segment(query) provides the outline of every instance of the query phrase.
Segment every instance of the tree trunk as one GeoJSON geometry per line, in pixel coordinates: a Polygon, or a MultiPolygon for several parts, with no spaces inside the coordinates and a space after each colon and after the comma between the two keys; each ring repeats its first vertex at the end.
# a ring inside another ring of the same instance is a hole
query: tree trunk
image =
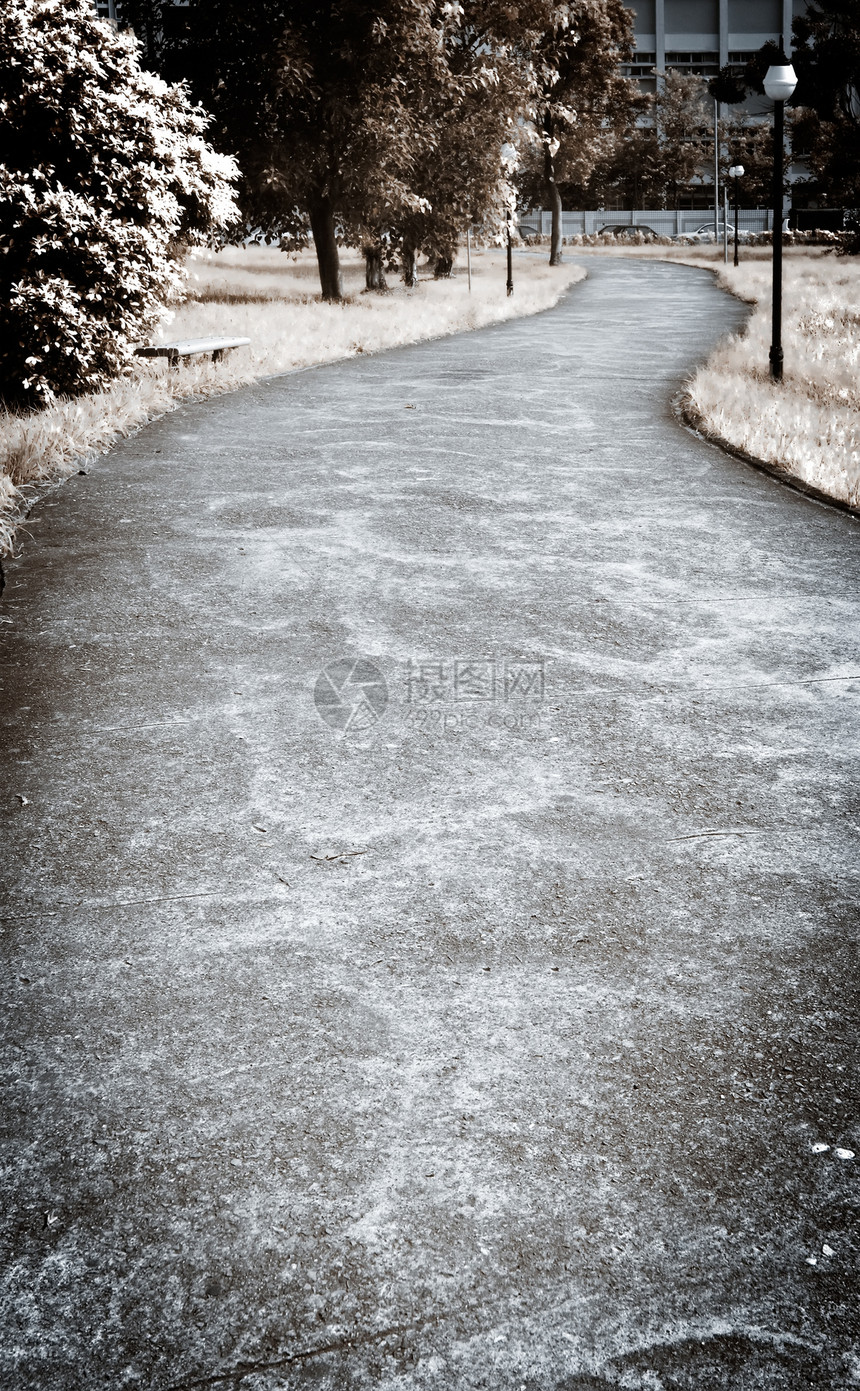
{"type": "Polygon", "coordinates": [[[334,221],[334,213],[329,199],[321,199],[309,208],[311,227],[317,259],[323,300],[338,301],[343,300],[343,288],[334,221]]]}
{"type": "Polygon", "coordinates": [[[385,293],[388,289],[383,266],[383,251],[380,245],[364,245],[363,250],[365,261],[366,284],[365,288],[367,292],[375,291],[385,293]]]}
{"type": "Polygon", "coordinates": [[[404,243],[402,254],[403,279],[405,284],[408,288],[414,288],[418,281],[417,264],[417,249],[413,246],[404,243]]]}
{"type": "Polygon", "coordinates": [[[562,245],[562,201],[555,178],[554,162],[549,147],[545,144],[545,178],[552,217],[551,228],[550,266],[557,266],[563,264],[562,245]]]}
{"type": "Polygon", "coordinates": [[[452,272],[454,259],[454,254],[452,250],[447,249],[444,251],[437,253],[434,269],[434,278],[449,278],[452,272]]]}

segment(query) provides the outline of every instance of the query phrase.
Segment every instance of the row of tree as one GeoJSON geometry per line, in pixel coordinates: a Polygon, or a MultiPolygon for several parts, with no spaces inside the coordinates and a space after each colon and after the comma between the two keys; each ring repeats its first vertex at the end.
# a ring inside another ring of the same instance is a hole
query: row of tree
{"type": "MultiPolygon", "coordinates": [[[[714,161],[714,100],[719,108],[719,162],[722,179],[732,165],[743,164],[742,203],[750,207],[767,206],[772,195],[773,139],[770,115],[751,119],[749,97],[763,97],[766,68],[786,60],[776,43],[766,43],[740,72],[726,67],[712,80],[669,70],[651,92],[622,90],[602,131],[602,142],[583,179],[575,129],[567,133],[556,158],[557,195],[569,208],[595,208],[613,204],[636,208],[678,207],[697,185],[711,181],[714,161]]],[[[792,60],[800,80],[787,119],[794,169],[793,194],[815,205],[850,208],[860,207],[860,0],[821,0],[794,20],[792,60]]],[[[545,163],[532,152],[526,156],[520,175],[521,202],[532,207],[544,197],[545,163]]]]}
{"type": "Polygon", "coordinates": [[[584,179],[603,149],[615,110],[629,106],[637,87],[620,73],[633,48],[632,15],[621,0],[445,0],[262,0],[189,0],[181,25],[163,26],[161,0],[125,0],[123,12],[146,38],[154,64],[171,80],[183,79],[214,118],[214,139],[236,156],[242,171],[239,194],[245,233],[279,239],[286,248],[303,247],[314,238],[324,298],[341,297],[338,242],[366,247],[369,287],[380,286],[384,261],[401,260],[409,283],[419,246],[445,268],[466,225],[501,223],[514,200],[512,150],[537,149],[545,181],[556,199],[554,160],[560,144],[575,129],[575,165],[584,179]]]}
{"type": "MultiPolygon", "coordinates": [[[[632,14],[620,0],[278,0],[193,0],[179,7],[156,0],[122,0],[123,33],[96,19],[89,0],[4,0],[0,13],[0,394],[7,403],[32,405],[97,387],[121,370],[180,285],[186,248],[210,239],[265,238],[290,250],[314,244],[324,298],[341,298],[340,244],[364,247],[369,288],[383,288],[385,270],[397,262],[412,284],[419,248],[445,273],[467,225],[501,230],[518,200],[553,208],[552,262],[560,259],[562,197],[599,206],[613,190],[635,206],[676,200],[702,166],[711,137],[701,81],[669,72],[651,95],[622,73],[633,52],[632,14]]],[[[794,26],[803,113],[797,119],[819,187],[828,198],[860,203],[860,0],[818,0],[794,26]]],[[[770,133],[729,120],[724,154],[748,168],[747,191],[765,202],[770,133]]],[[[746,91],[724,72],[719,99],[731,103],[746,91]]],[[[769,56],[764,51],[746,81],[758,86],[769,56]]]]}
{"type": "MultiPolygon", "coordinates": [[[[365,247],[368,288],[384,288],[384,266],[399,260],[410,284],[420,246],[444,274],[466,224],[498,225],[514,201],[553,209],[552,264],[561,260],[561,207],[567,206],[676,206],[713,162],[713,96],[723,109],[722,164],[744,163],[746,202],[768,202],[773,145],[768,122],[754,124],[738,107],[750,91],[761,93],[764,71],[780,55],[766,45],[741,77],[724,70],[714,82],[670,71],[649,94],[622,72],[633,51],[632,12],[619,0],[446,0],[257,0],[193,0],[181,10],[182,21],[165,28],[162,0],[123,0],[125,14],[145,36],[151,61],[171,80],[183,79],[214,118],[214,139],[240,161],[243,231],[280,239],[287,248],[316,245],[324,297],[342,295],[337,249],[339,240],[365,247]]],[[[860,0],[818,0],[795,24],[801,114],[794,123],[798,148],[810,164],[810,194],[825,200],[858,202],[858,61],[860,0]]]]}
{"type": "MultiPolygon", "coordinates": [[[[584,181],[577,177],[575,149],[570,160],[564,150],[557,160],[560,196],[568,208],[597,208],[618,205],[628,208],[679,208],[694,191],[712,182],[714,163],[714,85],[703,78],[669,70],[654,93],[640,93],[615,127],[606,132],[605,148],[584,181]]],[[[744,165],[743,202],[748,207],[768,206],[772,192],[773,148],[771,120],[750,121],[748,109],[737,109],[748,93],[742,86],[729,105],[724,84],[719,102],[719,167],[722,182],[732,164],[744,165]]],[[[526,160],[520,177],[522,203],[532,206],[542,197],[544,178],[542,166],[532,157],[526,160]]]]}

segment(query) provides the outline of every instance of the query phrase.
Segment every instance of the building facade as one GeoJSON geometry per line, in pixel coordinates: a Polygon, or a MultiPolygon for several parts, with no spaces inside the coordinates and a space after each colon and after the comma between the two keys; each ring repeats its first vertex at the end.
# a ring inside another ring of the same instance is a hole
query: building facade
{"type": "MultiPolygon", "coordinates": [[[[766,42],[783,46],[790,56],[793,18],[805,11],[808,0],[625,0],[626,6],[634,11],[635,45],[634,61],[625,67],[625,73],[638,79],[641,89],[654,91],[660,78],[656,74],[672,70],[709,79],[727,68],[740,76],[750,61],[766,42]]],[[[752,126],[772,119],[772,102],[750,90],[744,103],[735,104],[732,110],[752,126]]],[[[713,196],[713,167],[704,166],[680,205],[703,208],[713,196]]],[[[789,178],[793,182],[805,173],[799,164],[789,167],[789,178]]]]}
{"type": "Polygon", "coordinates": [[[626,0],[626,6],[635,12],[636,59],[628,71],[639,78],[644,86],[654,83],[653,70],[664,71],[668,68],[711,77],[727,65],[741,71],[749,59],[769,40],[790,46],[793,17],[806,8],[806,0],[626,0]]]}

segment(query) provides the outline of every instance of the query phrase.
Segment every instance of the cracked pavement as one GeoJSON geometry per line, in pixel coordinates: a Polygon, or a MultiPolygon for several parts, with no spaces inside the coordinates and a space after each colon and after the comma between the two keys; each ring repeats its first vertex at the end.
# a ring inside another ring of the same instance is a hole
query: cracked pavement
{"type": "Polygon", "coordinates": [[[682,430],[670,407],[686,373],[746,314],[703,270],[595,256],[585,280],[553,311],[478,332],[286,376],[179,410],[141,432],[39,503],[3,595],[4,1066],[0,1379],[12,1391],[223,1388],[418,1391],[761,1391],[860,1386],[857,1298],[857,842],[858,564],[856,519],[808,500],[682,430]],[[347,656],[370,664],[346,734],[320,716],[313,693],[326,666],[342,691],[347,656]]]}

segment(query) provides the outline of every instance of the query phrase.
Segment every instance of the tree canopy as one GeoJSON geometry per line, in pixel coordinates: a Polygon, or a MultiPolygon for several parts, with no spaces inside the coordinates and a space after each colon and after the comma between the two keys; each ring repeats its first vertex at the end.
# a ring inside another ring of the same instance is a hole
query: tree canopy
{"type": "Polygon", "coordinates": [[[796,127],[796,140],[806,159],[814,192],[827,204],[860,209],[860,0],[818,0],[794,20],[794,63],[799,79],[794,103],[801,108],[796,127]]]}
{"type": "Polygon", "coordinates": [[[564,160],[583,168],[602,137],[602,124],[625,88],[617,67],[631,36],[629,13],[619,0],[524,0],[513,6],[506,0],[287,0],[190,0],[181,28],[166,30],[159,0],[124,0],[123,12],[151,41],[154,60],[168,77],[188,77],[195,97],[214,113],[218,142],[239,159],[243,233],[280,240],[287,248],[315,244],[324,296],[340,297],[338,242],[404,251],[407,263],[418,245],[445,255],[469,221],[498,221],[510,195],[510,180],[501,155],[505,143],[526,140],[528,130],[556,132],[566,141],[564,160]]]}
{"type": "Polygon", "coordinates": [[[618,0],[575,0],[572,4],[554,6],[535,47],[530,112],[541,144],[526,163],[520,186],[534,195],[539,189],[552,210],[551,264],[561,261],[561,183],[585,184],[601,161],[606,159],[622,134],[629,135],[640,103],[637,83],[621,74],[621,64],[631,57],[633,41],[632,13],[618,0]]]}
{"type": "Polygon", "coordinates": [[[692,183],[700,178],[704,165],[712,155],[713,126],[705,79],[671,69],[664,74],[656,93],[636,93],[617,126],[605,129],[606,142],[585,182],[567,186],[566,195],[581,206],[601,206],[611,195],[619,193],[629,207],[676,207],[692,183]]]}
{"type": "Polygon", "coordinates": [[[88,0],[8,0],[0,9],[0,325],[0,395],[8,405],[46,405],[58,394],[74,395],[96,389],[125,368],[137,344],[160,320],[166,303],[185,281],[178,254],[190,244],[198,244],[237,215],[230,186],[237,172],[231,159],[215,153],[204,138],[208,118],[190,103],[186,91],[140,69],[133,39],[97,19],[88,0]]]}
{"type": "MultiPolygon", "coordinates": [[[[188,77],[195,95],[214,113],[218,140],[238,158],[242,173],[239,192],[245,234],[280,240],[285,247],[302,247],[313,235],[324,297],[341,297],[337,243],[415,236],[433,208],[427,196],[456,184],[449,148],[459,140],[464,166],[469,148],[466,115],[478,120],[472,99],[477,91],[491,94],[499,84],[495,51],[480,20],[471,27],[484,38],[483,48],[467,36],[462,5],[416,0],[261,0],[251,7],[239,0],[191,0],[183,33],[158,35],[159,5],[153,0],[130,0],[123,11],[143,30],[156,34],[155,55],[164,72],[188,77]]],[[[469,196],[468,176],[445,206],[451,216],[484,199],[469,196]]]]}

